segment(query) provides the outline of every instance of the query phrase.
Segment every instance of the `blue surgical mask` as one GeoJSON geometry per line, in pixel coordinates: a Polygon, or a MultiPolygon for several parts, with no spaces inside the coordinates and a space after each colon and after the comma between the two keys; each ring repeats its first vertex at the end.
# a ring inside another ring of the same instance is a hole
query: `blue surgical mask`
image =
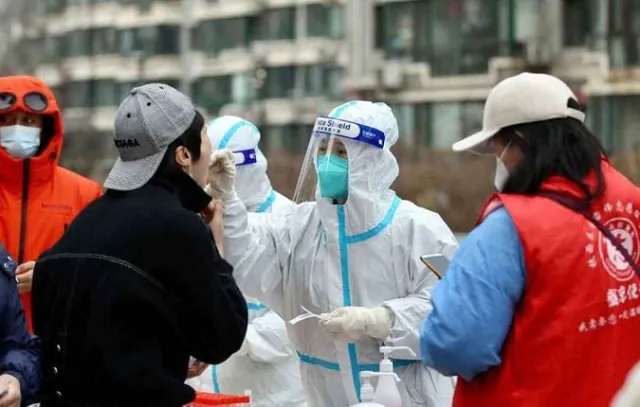
{"type": "Polygon", "coordinates": [[[35,155],[40,145],[40,136],[41,128],[18,125],[14,125],[12,126],[8,126],[0,127],[0,145],[6,150],[8,154],[15,158],[28,158],[35,155]]]}
{"type": "Polygon", "coordinates": [[[317,171],[320,188],[321,197],[335,199],[344,199],[348,197],[348,160],[332,155],[323,155],[317,158],[317,171]]]}

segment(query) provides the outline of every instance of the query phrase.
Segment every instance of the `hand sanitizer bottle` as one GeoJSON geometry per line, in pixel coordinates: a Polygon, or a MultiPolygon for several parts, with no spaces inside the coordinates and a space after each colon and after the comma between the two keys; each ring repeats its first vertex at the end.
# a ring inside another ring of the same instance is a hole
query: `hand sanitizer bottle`
{"type": "Polygon", "coordinates": [[[380,376],[382,374],[368,371],[364,371],[360,373],[360,378],[363,383],[362,384],[360,390],[360,398],[361,402],[350,407],[385,407],[384,405],[373,402],[374,394],[374,389],[370,382],[371,377],[380,376]]]}
{"type": "Polygon", "coordinates": [[[400,350],[406,351],[414,357],[417,355],[409,348],[404,346],[400,347],[382,346],[379,351],[383,354],[383,358],[380,364],[380,377],[377,384],[374,396],[374,402],[379,403],[387,407],[402,407],[402,402],[399,390],[395,381],[401,381],[393,371],[393,362],[389,357],[392,352],[400,350]]]}

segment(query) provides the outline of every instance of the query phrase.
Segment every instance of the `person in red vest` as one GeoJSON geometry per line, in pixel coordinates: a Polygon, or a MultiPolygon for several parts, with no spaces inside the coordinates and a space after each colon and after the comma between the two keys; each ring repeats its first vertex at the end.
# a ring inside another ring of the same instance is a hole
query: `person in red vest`
{"type": "Polygon", "coordinates": [[[421,325],[421,356],[426,364],[445,374],[459,376],[454,398],[454,407],[608,406],[631,368],[640,358],[640,283],[638,261],[640,254],[640,190],[610,164],[598,140],[584,124],[584,111],[567,85],[554,76],[524,73],[504,80],[494,87],[486,101],[482,131],[454,144],[454,150],[493,154],[498,158],[494,184],[499,192],[489,199],[475,228],[463,242],[433,294],[433,310],[421,325]]]}

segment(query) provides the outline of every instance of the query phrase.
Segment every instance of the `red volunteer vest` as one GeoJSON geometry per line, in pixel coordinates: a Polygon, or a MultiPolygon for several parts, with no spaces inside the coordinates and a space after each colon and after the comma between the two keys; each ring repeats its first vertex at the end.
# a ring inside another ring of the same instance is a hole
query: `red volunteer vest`
{"type": "MultiPolygon", "coordinates": [[[[640,279],[604,235],[582,216],[546,198],[506,194],[497,194],[486,203],[482,218],[502,204],[513,220],[522,243],[526,269],[526,280],[524,294],[515,312],[512,325],[502,349],[502,363],[470,381],[459,379],[454,398],[454,407],[608,407],[612,398],[622,385],[628,372],[640,358],[640,279]]],[[[604,161],[603,169],[607,186],[604,196],[592,205],[592,212],[619,240],[638,264],[640,253],[640,189],[604,161]]],[[[544,184],[543,188],[578,195],[577,188],[564,179],[555,178],[544,184]]]]}

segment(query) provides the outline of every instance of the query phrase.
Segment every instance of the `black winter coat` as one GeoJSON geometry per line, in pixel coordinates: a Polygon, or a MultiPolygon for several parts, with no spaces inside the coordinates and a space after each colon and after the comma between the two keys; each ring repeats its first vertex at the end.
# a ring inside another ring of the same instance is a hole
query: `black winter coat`
{"type": "Polygon", "coordinates": [[[186,173],[168,181],[153,181],[137,190],[127,192],[109,191],[91,204],[74,220],[58,243],[38,259],[35,269],[32,296],[34,331],[42,339],[43,357],[43,406],[181,406],[193,400],[194,392],[185,382],[190,356],[211,364],[220,364],[241,347],[247,328],[247,309],[245,301],[232,276],[232,267],[220,257],[209,229],[197,214],[211,199],[186,173]]]}

